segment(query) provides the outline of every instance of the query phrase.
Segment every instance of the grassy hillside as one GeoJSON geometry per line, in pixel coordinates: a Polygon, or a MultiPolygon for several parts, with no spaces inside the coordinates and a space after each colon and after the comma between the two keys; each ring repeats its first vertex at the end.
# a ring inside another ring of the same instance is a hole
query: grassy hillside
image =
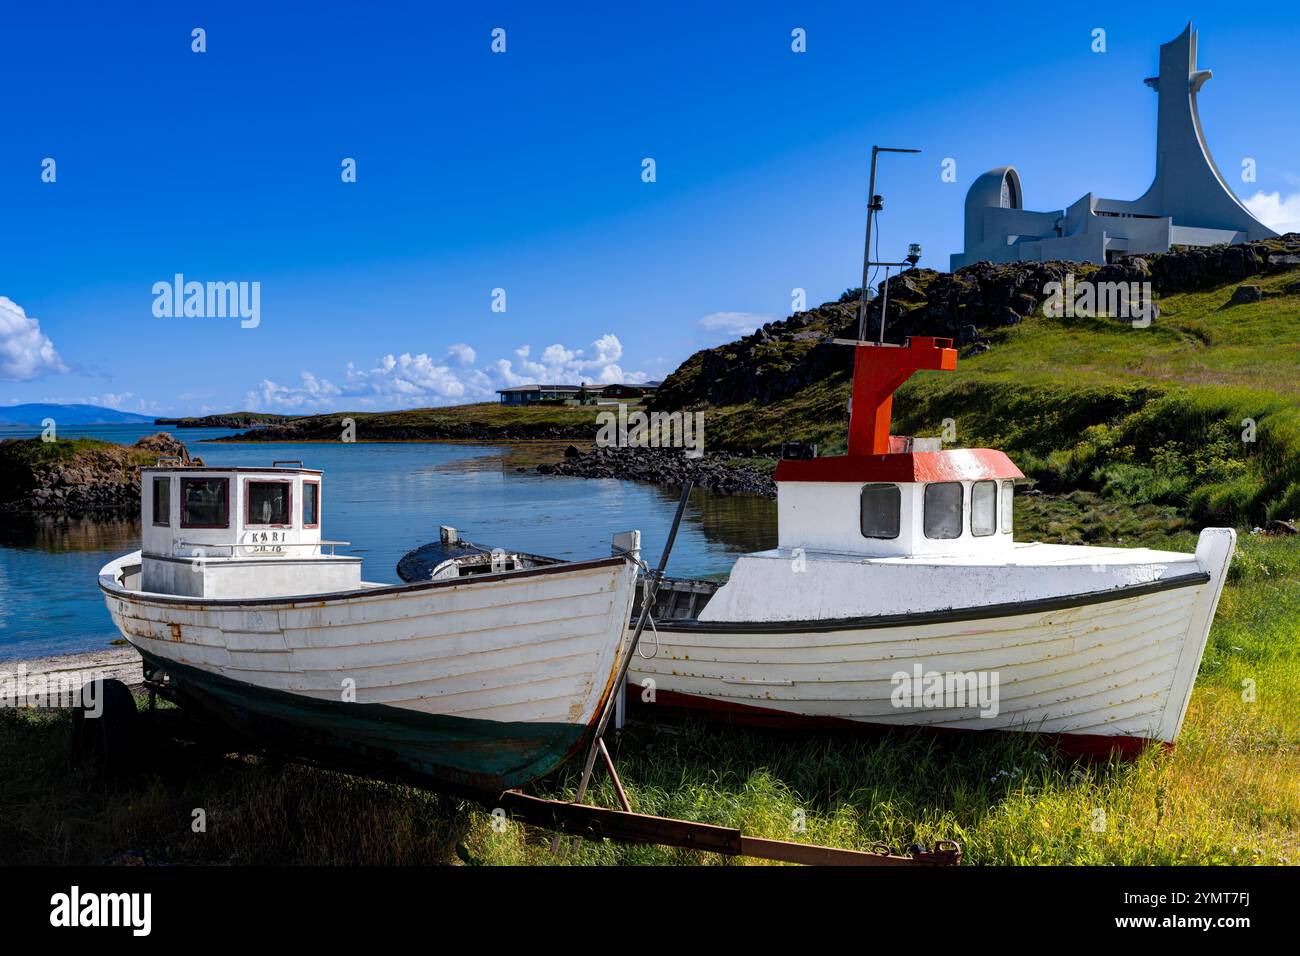
{"type": "MultiPolygon", "coordinates": [[[[893,404],[896,434],[939,435],[945,418],[954,420],[958,447],[994,446],[1005,450],[1045,491],[1087,489],[1134,503],[1161,503],[1183,507],[1202,522],[1256,523],[1300,515],[1300,267],[1250,278],[1266,292],[1262,302],[1228,306],[1236,281],[1160,298],[1160,315],[1147,329],[1105,318],[1045,318],[1040,307],[1017,324],[980,329],[977,343],[964,349],[955,373],[918,372],[898,393],[893,404]]],[[[826,454],[844,448],[849,390],[848,347],[845,359],[791,394],[707,407],[706,448],[772,449],[783,440],[818,441],[826,454]]],[[[756,355],[766,344],[765,366],[800,365],[810,350],[838,348],[803,340],[787,348],[783,342],[760,343],[756,355]]],[[[829,304],[816,311],[811,328],[828,334],[852,312],[829,304]]]]}
{"type": "Polygon", "coordinates": [[[301,417],[267,425],[223,441],[339,441],[344,431],[346,418],[355,422],[355,441],[452,440],[515,440],[581,438],[591,440],[595,433],[598,408],[594,406],[538,405],[523,407],[508,407],[497,403],[488,402],[455,406],[379,412],[342,412],[301,417]]]}

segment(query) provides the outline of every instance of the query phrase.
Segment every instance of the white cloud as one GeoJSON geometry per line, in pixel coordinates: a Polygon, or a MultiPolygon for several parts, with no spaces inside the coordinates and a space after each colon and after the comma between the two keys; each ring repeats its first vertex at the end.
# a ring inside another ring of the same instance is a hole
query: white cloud
{"type": "Polygon", "coordinates": [[[1245,200],[1245,205],[1255,217],[1278,233],[1300,232],[1300,193],[1293,193],[1283,198],[1280,192],[1265,193],[1261,190],[1251,197],[1245,200]]]}
{"type": "Polygon", "coordinates": [[[388,398],[398,405],[414,405],[438,400],[449,401],[464,400],[470,389],[465,380],[447,365],[437,362],[424,353],[413,355],[404,352],[401,356],[385,355],[374,368],[362,372],[349,363],[343,390],[346,395],[375,398],[388,398]]]}
{"type": "Polygon", "coordinates": [[[643,382],[648,377],[642,371],[625,371],[619,363],[623,356],[623,346],[615,334],[607,333],[591,343],[591,355],[582,349],[569,349],[560,344],[551,344],[534,360],[530,346],[522,346],[515,351],[515,360],[499,359],[492,366],[497,379],[507,386],[539,383],[556,384],[643,382]]]}
{"type": "Polygon", "coordinates": [[[58,354],[51,340],[41,332],[38,319],[26,316],[24,309],[5,296],[0,296],[0,379],[11,381],[27,381],[47,372],[68,372],[68,368],[58,354]]]}
{"type": "Polygon", "coordinates": [[[448,361],[439,362],[425,353],[382,356],[370,369],[360,369],[350,362],[338,384],[303,370],[300,385],[287,385],[264,379],[245,399],[250,409],[300,411],[304,413],[342,407],[369,408],[404,408],[495,400],[497,388],[530,383],[588,383],[643,382],[649,377],[642,371],[625,372],[619,363],[624,349],[616,335],[604,334],[587,349],[571,349],[558,343],[547,346],[535,359],[530,345],[516,348],[513,359],[499,359],[481,368],[473,366],[478,356],[473,348],[461,342],[448,348],[448,361]]]}
{"type": "Polygon", "coordinates": [[[256,390],[247,393],[246,402],[250,409],[274,409],[307,411],[320,409],[341,394],[340,390],[327,380],[318,379],[310,372],[304,371],[300,373],[302,385],[297,386],[282,385],[265,378],[256,390]]]}
{"type": "Polygon", "coordinates": [[[132,392],[116,393],[109,392],[99,396],[91,396],[86,399],[84,403],[109,408],[121,411],[126,411],[138,409],[143,412],[146,408],[145,400],[136,398],[132,392]],[[133,409],[125,407],[135,398],[133,409]]]}
{"type": "Polygon", "coordinates": [[[743,312],[726,311],[713,313],[698,320],[697,324],[707,331],[724,335],[733,338],[750,334],[763,325],[774,320],[775,316],[743,312]]]}
{"type": "Polygon", "coordinates": [[[452,344],[448,351],[448,356],[456,359],[462,365],[473,365],[476,360],[476,353],[474,349],[468,345],[463,343],[452,344]]]}

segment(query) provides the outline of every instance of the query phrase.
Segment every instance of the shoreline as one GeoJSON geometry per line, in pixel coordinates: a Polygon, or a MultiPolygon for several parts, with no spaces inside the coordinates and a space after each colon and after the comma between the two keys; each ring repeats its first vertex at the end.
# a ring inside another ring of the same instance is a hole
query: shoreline
{"type": "Polygon", "coordinates": [[[765,464],[772,459],[721,452],[708,453],[698,458],[689,458],[681,450],[647,447],[596,447],[585,453],[572,446],[560,462],[538,465],[535,471],[539,475],[636,481],[667,487],[678,487],[689,478],[696,488],[719,494],[745,494],[769,498],[776,498],[776,489],[771,470],[765,464]]]}
{"type": "Polygon", "coordinates": [[[240,437],[199,439],[195,444],[236,444],[245,445],[300,444],[436,444],[463,445],[566,445],[583,440],[572,438],[408,438],[370,439],[357,439],[351,442],[344,442],[338,439],[306,438],[249,439],[240,437]]]}

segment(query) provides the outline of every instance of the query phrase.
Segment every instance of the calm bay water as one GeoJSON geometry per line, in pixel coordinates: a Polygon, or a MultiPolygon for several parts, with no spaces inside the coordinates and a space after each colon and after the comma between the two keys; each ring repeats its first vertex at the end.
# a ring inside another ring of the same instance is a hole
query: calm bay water
{"type": "MultiPolygon", "coordinates": [[[[397,583],[396,563],[405,552],[437,537],[439,524],[451,524],[474,542],[569,558],[607,556],[614,531],[641,529],[645,556],[654,564],[667,537],[679,492],[672,489],[611,479],[586,479],[536,475],[530,466],[557,455],[535,446],[456,445],[424,443],[312,443],[204,444],[203,439],[231,434],[227,430],[189,429],[173,432],[210,465],[266,466],[274,459],[297,459],[324,472],[322,507],[324,537],[352,542],[338,551],[362,556],[364,580],[397,583]]],[[[0,660],[96,649],[119,637],[111,623],[96,584],[97,571],[113,557],[139,548],[139,519],[112,522],[17,519],[0,522],[0,660]]],[[[765,499],[694,491],[669,566],[669,574],[702,577],[727,573],[737,554],[775,546],[775,502],[765,499]]],[[[60,437],[94,437],[125,443],[160,430],[153,426],[92,426],[60,429],[60,437]]],[[[31,437],[40,429],[3,429],[0,437],[31,437]]]]}

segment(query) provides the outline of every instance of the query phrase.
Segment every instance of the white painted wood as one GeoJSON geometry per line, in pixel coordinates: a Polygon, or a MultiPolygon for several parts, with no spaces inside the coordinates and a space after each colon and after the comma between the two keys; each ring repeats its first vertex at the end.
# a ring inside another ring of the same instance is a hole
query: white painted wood
{"type": "MultiPolygon", "coordinates": [[[[801,549],[873,556],[940,555],[954,554],[977,555],[1000,555],[1013,545],[1012,534],[996,530],[991,535],[973,536],[969,518],[973,480],[962,482],[964,507],[962,535],[952,539],[929,539],[924,534],[923,507],[925,483],[896,482],[900,495],[900,524],[898,537],[891,539],[867,538],[861,534],[860,497],[864,482],[794,482],[777,483],[778,545],[782,550],[801,549]]],[[[1001,508],[1001,493],[995,496],[996,507],[1001,508]]],[[[995,516],[995,529],[999,526],[995,516]]]]}
{"type": "Polygon", "coordinates": [[[799,563],[785,548],[744,556],[700,617],[700,629],[672,630],[669,623],[659,625],[659,650],[653,659],[634,658],[628,677],[633,686],[652,678],[657,689],[696,696],[716,704],[763,708],[791,715],[885,724],[1118,736],[1173,741],[1178,734],[1236,539],[1231,529],[1206,529],[1194,555],[1149,550],[1016,544],[998,559],[978,555],[871,557],[808,551],[799,563]],[[709,629],[707,624],[804,622],[980,607],[1112,590],[1198,572],[1209,573],[1210,582],[1062,609],[945,622],[818,631],[800,629],[741,632],[709,629]],[[997,715],[989,717],[974,706],[900,707],[892,697],[899,674],[912,674],[918,665],[923,672],[997,674],[997,715]]]}
{"type": "Polygon", "coordinates": [[[1008,603],[1102,591],[1133,584],[1145,583],[1202,570],[1195,555],[1154,550],[1024,543],[1015,543],[998,554],[905,555],[878,557],[805,549],[802,553],[780,548],[739,557],[727,583],[716,593],[699,616],[701,621],[794,621],[933,611],[973,605],[1008,603]]]}
{"type": "Polygon", "coordinates": [[[1236,534],[1232,528],[1211,528],[1203,530],[1198,540],[1196,558],[1202,569],[1211,573],[1212,581],[1198,596],[1192,609],[1189,624],[1175,672],[1173,686],[1161,719],[1161,739],[1174,740],[1181,729],[1190,700],[1192,687],[1202,659],[1208,636],[1235,548],[1236,534]]]}
{"type": "Polygon", "coordinates": [[[467,577],[453,584],[415,584],[374,594],[364,587],[341,598],[321,599],[308,595],[268,605],[242,606],[198,601],[174,604],[119,583],[124,570],[141,560],[138,552],[113,561],[101,571],[100,582],[113,621],[132,644],[163,659],[250,684],[322,699],[343,699],[344,681],[354,681],[356,702],[381,704],[428,713],[505,720],[590,723],[609,693],[624,648],[637,568],[631,561],[602,566],[576,565],[539,574],[519,571],[489,578],[467,577]]]}
{"type": "Polygon", "coordinates": [[[217,599],[256,595],[262,597],[323,593],[360,588],[360,557],[334,556],[329,542],[321,542],[322,478],[319,472],[294,467],[266,470],[190,467],[147,469],[143,472],[141,510],[142,532],[142,585],[145,590],[168,594],[217,599]],[[183,480],[208,478],[226,481],[228,489],[228,525],[223,528],[186,528],[181,525],[181,490],[183,480]],[[248,515],[248,487],[250,482],[284,483],[290,487],[290,520],[280,525],[260,525],[248,515]],[[156,479],[170,483],[170,507],[167,525],[153,523],[153,503],[156,479]],[[304,485],[311,483],[317,486],[317,521],[313,524],[303,523],[304,485]]]}

